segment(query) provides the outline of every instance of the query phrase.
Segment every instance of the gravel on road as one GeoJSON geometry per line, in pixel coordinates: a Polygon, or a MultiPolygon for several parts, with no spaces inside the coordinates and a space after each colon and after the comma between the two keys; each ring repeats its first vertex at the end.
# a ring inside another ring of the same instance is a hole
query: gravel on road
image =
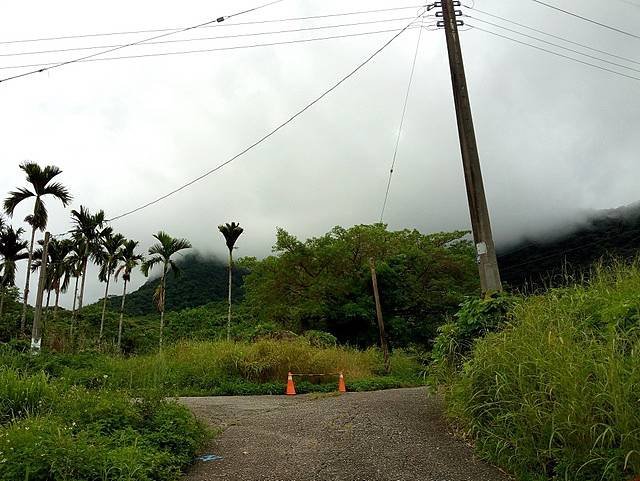
{"type": "Polygon", "coordinates": [[[221,456],[222,460],[196,463],[183,481],[229,480],[234,481],[506,481],[510,478],[497,469],[475,458],[471,447],[453,435],[442,414],[442,404],[439,398],[427,394],[425,387],[338,395],[260,396],[185,398],[179,400],[212,428],[222,428],[223,432],[212,441],[204,452],[221,456]]]}

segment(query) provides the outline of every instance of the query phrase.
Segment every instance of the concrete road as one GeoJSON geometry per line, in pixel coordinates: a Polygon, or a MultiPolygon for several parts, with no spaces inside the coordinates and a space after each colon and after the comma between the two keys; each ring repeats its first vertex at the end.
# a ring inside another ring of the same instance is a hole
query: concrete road
{"type": "Polygon", "coordinates": [[[223,432],[211,442],[204,452],[221,456],[222,460],[197,463],[185,477],[185,481],[225,480],[236,481],[508,481],[508,477],[497,469],[478,460],[469,446],[453,436],[442,415],[442,406],[437,397],[428,396],[424,388],[335,395],[269,396],[182,398],[182,402],[210,426],[223,428],[223,432]]]}

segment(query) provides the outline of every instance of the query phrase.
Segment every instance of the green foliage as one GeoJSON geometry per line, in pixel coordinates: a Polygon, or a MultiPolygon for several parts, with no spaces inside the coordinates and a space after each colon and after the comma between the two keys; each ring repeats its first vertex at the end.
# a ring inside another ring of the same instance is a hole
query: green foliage
{"type": "Polygon", "coordinates": [[[512,320],[504,330],[488,335],[474,344],[472,355],[453,384],[449,398],[449,410],[476,440],[479,451],[493,462],[503,465],[523,479],[544,479],[624,481],[640,473],[640,411],[638,404],[640,381],[640,267],[636,264],[597,272],[589,284],[552,290],[542,295],[519,300],[512,310],[512,320]]]}
{"type": "Polygon", "coordinates": [[[406,346],[414,343],[426,345],[435,337],[437,327],[446,314],[452,314],[463,298],[477,291],[477,273],[471,244],[463,238],[467,233],[459,232],[424,235],[414,230],[389,232],[383,224],[355,226],[349,229],[337,227],[325,235],[302,242],[282,229],[278,229],[274,255],[261,261],[246,259],[242,264],[252,272],[245,279],[246,305],[259,323],[275,323],[295,332],[311,330],[328,331],[341,341],[364,346],[376,344],[378,336],[372,292],[369,259],[376,259],[383,310],[388,323],[391,343],[395,346],[406,346]]]}
{"type": "Polygon", "coordinates": [[[29,377],[10,370],[2,370],[0,374],[2,386],[8,383],[9,387],[0,390],[0,437],[0,481],[28,480],[33,481],[174,481],[179,477],[182,468],[191,462],[196,451],[207,437],[207,433],[187,409],[172,402],[151,398],[131,399],[125,392],[107,391],[90,391],[75,387],[68,389],[59,381],[51,382],[41,373],[29,377]]]}
{"type": "Polygon", "coordinates": [[[323,331],[309,330],[304,333],[304,336],[307,340],[311,346],[323,348],[334,347],[337,345],[337,341],[336,337],[329,333],[323,331]]]}
{"type": "Polygon", "coordinates": [[[432,363],[430,371],[436,382],[446,382],[448,377],[459,369],[462,363],[467,357],[476,339],[483,337],[489,333],[498,331],[505,326],[508,320],[508,314],[514,303],[514,298],[507,294],[502,293],[483,298],[468,298],[460,305],[460,309],[451,320],[438,328],[438,335],[435,340],[432,352],[432,363]]]}

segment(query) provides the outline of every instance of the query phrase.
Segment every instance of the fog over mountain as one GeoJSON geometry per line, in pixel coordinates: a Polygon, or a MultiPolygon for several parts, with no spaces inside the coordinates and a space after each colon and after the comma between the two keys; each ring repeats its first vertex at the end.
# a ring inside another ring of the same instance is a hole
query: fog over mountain
{"type": "MultiPolygon", "coordinates": [[[[323,41],[195,54],[77,64],[0,84],[0,166],[0,194],[26,184],[17,164],[27,159],[62,167],[60,179],[74,195],[73,208],[104,209],[111,218],[172,190],[235,155],[328,88],[381,46],[393,32],[323,41]]],[[[471,29],[461,34],[486,190],[498,248],[507,248],[525,238],[557,235],[581,224],[593,210],[622,206],[640,200],[637,184],[640,173],[640,81],[625,78],[471,29]]],[[[198,251],[225,259],[225,245],[216,225],[237,220],[245,229],[236,255],[268,256],[279,225],[300,238],[323,234],[333,226],[376,222],[379,217],[418,31],[411,28],[351,79],[265,143],[218,172],[154,206],[112,223],[115,230],[140,241],[145,252],[159,229],[190,240],[198,251]]],[[[470,228],[443,31],[424,31],[385,219],[392,229],[416,228],[424,232],[470,228]]],[[[188,26],[257,5],[254,1],[127,2],[119,0],[100,5],[74,0],[61,3],[38,1],[15,5],[0,17],[1,40],[188,26]]],[[[638,60],[640,41],[525,1],[476,0],[476,7],[618,55],[638,60]]],[[[387,8],[401,5],[380,0],[305,2],[290,0],[231,20],[226,24],[387,8]]],[[[620,1],[564,0],[562,7],[639,34],[640,9],[620,1]]],[[[341,34],[344,27],[326,31],[206,41],[195,45],[136,47],[119,51],[118,55],[221,47],[341,34]]],[[[416,9],[284,24],[246,25],[209,30],[241,34],[414,16],[416,9]]],[[[112,44],[123,39],[107,37],[0,45],[0,54],[112,44]]],[[[79,52],[0,57],[0,67],[74,58],[79,52]]],[[[69,211],[49,200],[50,230],[55,233],[70,229],[69,211]]],[[[403,27],[406,19],[388,24],[350,27],[350,33],[403,27]]],[[[95,281],[87,283],[87,301],[97,300],[104,288],[95,281]]],[[[33,204],[24,203],[16,211],[13,223],[19,226],[33,204]]],[[[137,272],[132,289],[145,281],[137,272]]],[[[22,70],[0,70],[0,77],[22,70]]],[[[127,42],[144,37],[126,36],[127,42]]]]}

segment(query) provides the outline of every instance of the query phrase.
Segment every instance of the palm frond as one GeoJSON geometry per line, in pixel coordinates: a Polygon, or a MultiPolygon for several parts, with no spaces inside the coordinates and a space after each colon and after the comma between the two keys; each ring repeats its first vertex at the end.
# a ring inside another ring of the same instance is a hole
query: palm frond
{"type": "Polygon", "coordinates": [[[3,207],[7,215],[12,216],[18,204],[28,198],[36,196],[35,194],[29,190],[25,188],[19,188],[16,190],[10,192],[8,196],[4,201],[3,207]]]}
{"type": "Polygon", "coordinates": [[[227,247],[231,251],[234,247],[237,240],[244,230],[240,227],[239,223],[233,222],[217,226],[219,230],[225,238],[227,247]]]}
{"type": "Polygon", "coordinates": [[[65,186],[58,182],[46,185],[43,191],[42,195],[51,195],[60,200],[65,207],[71,202],[72,198],[68,190],[65,186]]]}
{"type": "Polygon", "coordinates": [[[162,262],[163,260],[161,257],[157,256],[156,257],[152,257],[145,260],[141,265],[141,270],[143,274],[147,277],[154,266],[162,262]]]}

